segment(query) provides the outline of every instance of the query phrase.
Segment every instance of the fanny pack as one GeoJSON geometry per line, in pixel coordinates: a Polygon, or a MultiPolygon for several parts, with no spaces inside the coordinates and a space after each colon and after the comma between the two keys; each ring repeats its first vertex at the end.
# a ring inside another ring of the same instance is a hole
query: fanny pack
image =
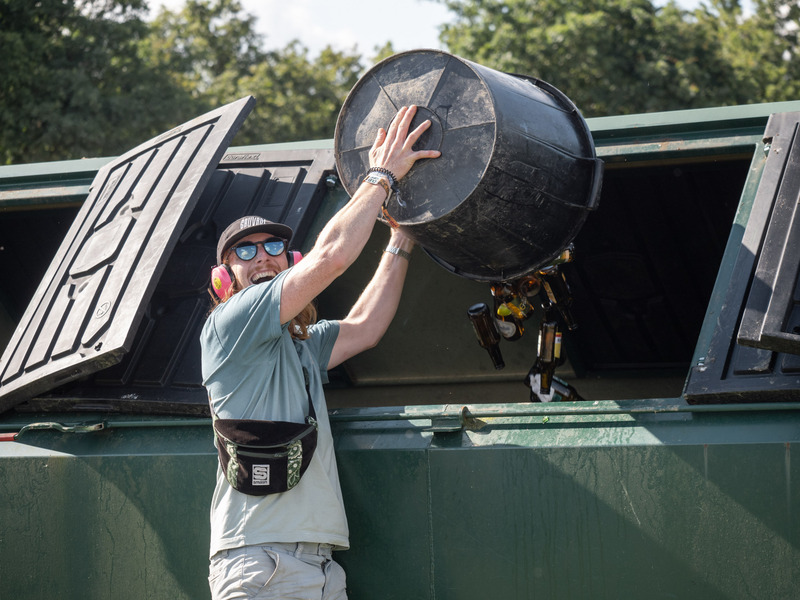
{"type": "Polygon", "coordinates": [[[238,491],[250,495],[261,496],[288,491],[296,486],[308,467],[317,446],[318,425],[310,393],[308,373],[303,368],[308,400],[308,415],[303,423],[255,420],[220,419],[212,412],[215,442],[222,471],[230,485],[238,491]]]}

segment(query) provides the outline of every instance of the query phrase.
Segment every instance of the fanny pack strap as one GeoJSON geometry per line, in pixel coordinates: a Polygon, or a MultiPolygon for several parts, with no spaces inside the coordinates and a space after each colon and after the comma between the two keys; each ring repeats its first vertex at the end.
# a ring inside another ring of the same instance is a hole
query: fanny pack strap
{"type": "Polygon", "coordinates": [[[310,378],[307,369],[303,366],[303,371],[305,386],[307,394],[308,402],[308,415],[306,418],[306,422],[312,423],[316,426],[317,422],[316,415],[311,396],[310,391],[310,378]]]}

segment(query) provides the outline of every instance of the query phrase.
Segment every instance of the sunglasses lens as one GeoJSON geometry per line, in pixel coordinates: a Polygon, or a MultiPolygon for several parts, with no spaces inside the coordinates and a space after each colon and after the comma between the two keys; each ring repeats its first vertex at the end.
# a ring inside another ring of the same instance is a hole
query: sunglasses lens
{"type": "Polygon", "coordinates": [[[257,246],[254,244],[248,244],[246,245],[241,245],[236,247],[235,251],[238,258],[244,261],[248,261],[255,257],[257,252],[257,246]]]}
{"type": "Polygon", "coordinates": [[[265,252],[271,256],[278,256],[284,252],[286,246],[285,241],[276,239],[258,243],[250,243],[239,245],[234,248],[236,254],[240,260],[247,261],[252,260],[256,256],[258,249],[258,245],[263,245],[265,252]]]}
{"type": "Polygon", "coordinates": [[[284,252],[285,248],[285,242],[281,240],[274,240],[270,241],[264,242],[264,248],[267,253],[272,256],[278,256],[284,252]]]}

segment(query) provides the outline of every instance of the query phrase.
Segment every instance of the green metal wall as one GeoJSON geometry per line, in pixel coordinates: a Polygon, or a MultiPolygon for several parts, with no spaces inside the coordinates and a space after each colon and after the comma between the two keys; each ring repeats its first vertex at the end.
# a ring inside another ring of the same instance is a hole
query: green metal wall
{"type": "Polygon", "coordinates": [[[206,583],[209,530],[208,513],[214,477],[213,443],[209,435],[210,425],[187,427],[180,421],[166,428],[128,423],[98,433],[66,434],[44,431],[25,432],[17,442],[0,442],[0,597],[21,599],[201,599],[209,596],[206,583]]]}
{"type": "MultiPolygon", "coordinates": [[[[462,431],[457,407],[415,407],[408,409],[345,409],[333,413],[339,465],[351,529],[352,549],[337,556],[348,572],[350,600],[384,599],[679,598],[685,599],[794,598],[800,571],[800,530],[794,511],[800,491],[799,461],[792,462],[792,447],[800,441],[800,412],[790,405],[690,407],[678,400],[598,403],[585,407],[510,405],[473,406],[462,431]]],[[[0,519],[2,524],[0,591],[8,598],[207,598],[208,509],[215,463],[208,421],[188,420],[170,423],[118,421],[100,433],[74,434],[34,431],[0,445],[0,519]]]]}
{"type": "MultiPolygon", "coordinates": [[[[486,418],[483,430],[429,435],[409,421],[381,430],[376,423],[348,424],[339,445],[340,465],[351,519],[353,549],[341,559],[349,569],[352,598],[521,599],[610,598],[796,598],[800,571],[800,532],[794,512],[799,491],[797,459],[792,466],[792,447],[800,434],[800,413],[794,410],[772,411],[743,406],[733,412],[691,412],[678,401],[639,404],[636,413],[615,413],[618,403],[597,403],[598,414],[556,414],[547,407],[526,417],[486,418]]],[[[509,414],[525,409],[507,406],[509,414]]]]}

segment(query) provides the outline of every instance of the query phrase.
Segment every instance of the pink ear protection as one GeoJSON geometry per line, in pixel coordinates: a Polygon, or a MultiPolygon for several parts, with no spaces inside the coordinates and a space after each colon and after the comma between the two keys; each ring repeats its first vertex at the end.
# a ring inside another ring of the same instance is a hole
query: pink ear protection
{"type": "Polygon", "coordinates": [[[228,266],[224,264],[212,267],[211,276],[211,286],[217,296],[221,299],[226,296],[233,283],[233,275],[228,266]]]}
{"type": "MultiPolygon", "coordinates": [[[[225,298],[233,283],[234,276],[227,264],[214,266],[211,272],[211,282],[212,288],[217,296],[221,299],[225,298]]],[[[302,260],[302,254],[298,251],[287,251],[287,259],[290,268],[302,260]]]]}
{"type": "Polygon", "coordinates": [[[293,265],[299,263],[302,258],[302,254],[298,251],[288,251],[287,256],[289,267],[293,266],[293,265]]]}

